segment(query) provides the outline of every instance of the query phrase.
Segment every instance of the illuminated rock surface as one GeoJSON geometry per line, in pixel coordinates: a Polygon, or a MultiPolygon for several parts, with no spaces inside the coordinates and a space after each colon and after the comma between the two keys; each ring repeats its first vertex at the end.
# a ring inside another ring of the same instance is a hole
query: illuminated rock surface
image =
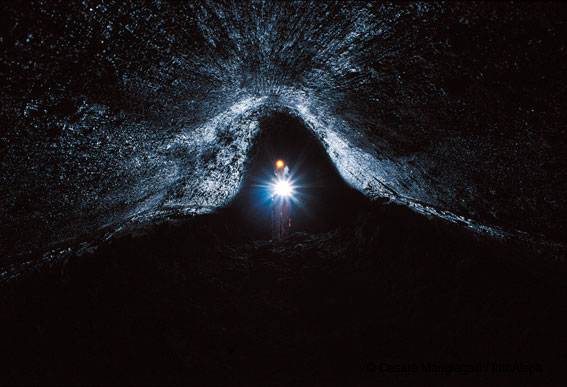
{"type": "Polygon", "coordinates": [[[0,123],[0,384],[275,384],[394,384],[400,375],[379,371],[382,364],[420,362],[503,364],[521,361],[544,366],[541,373],[482,372],[470,379],[441,377],[438,385],[489,384],[556,385],[565,369],[567,285],[564,259],[567,230],[567,179],[565,94],[567,67],[565,6],[539,3],[351,4],[324,2],[121,2],[16,1],[1,3],[0,38],[0,123]],[[270,197],[261,190],[269,179],[272,156],[287,159],[301,192],[292,208],[293,234],[281,242],[268,241],[270,197]]]}
{"type": "Polygon", "coordinates": [[[547,4],[462,4],[388,5],[355,3],[347,8],[340,3],[240,2],[151,2],[147,3],[40,2],[2,4],[0,40],[2,75],[0,158],[1,166],[1,252],[5,255],[21,254],[72,238],[85,238],[103,227],[117,227],[135,216],[150,222],[165,213],[205,213],[227,204],[240,190],[248,155],[258,131],[258,120],[274,110],[298,117],[317,136],[346,182],[371,198],[386,196],[408,204],[423,212],[507,232],[518,230],[549,241],[565,242],[566,199],[565,116],[559,115],[566,99],[565,6],[547,4]]]}

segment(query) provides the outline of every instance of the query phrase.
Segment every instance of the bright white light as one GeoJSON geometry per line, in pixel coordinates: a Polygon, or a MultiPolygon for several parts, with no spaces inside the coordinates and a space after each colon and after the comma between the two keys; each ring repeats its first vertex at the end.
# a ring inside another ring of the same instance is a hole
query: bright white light
{"type": "Polygon", "coordinates": [[[293,191],[292,187],[289,181],[285,180],[279,180],[275,185],[275,193],[280,196],[288,197],[292,195],[292,191],[293,191]]]}

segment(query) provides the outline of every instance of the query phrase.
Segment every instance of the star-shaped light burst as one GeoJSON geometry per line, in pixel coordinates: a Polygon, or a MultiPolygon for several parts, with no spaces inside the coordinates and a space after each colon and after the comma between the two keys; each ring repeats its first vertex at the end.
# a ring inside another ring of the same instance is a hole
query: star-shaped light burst
{"type": "Polygon", "coordinates": [[[291,197],[294,191],[293,187],[290,181],[286,179],[281,179],[276,182],[273,186],[273,190],[276,195],[283,197],[291,197]]]}

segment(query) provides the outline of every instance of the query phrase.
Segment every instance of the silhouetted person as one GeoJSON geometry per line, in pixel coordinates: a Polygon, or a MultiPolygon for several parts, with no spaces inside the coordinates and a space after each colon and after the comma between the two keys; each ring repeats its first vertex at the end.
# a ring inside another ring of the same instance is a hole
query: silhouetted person
{"type": "Polygon", "coordinates": [[[291,225],[291,202],[290,198],[291,192],[291,188],[287,180],[289,169],[282,160],[278,160],[276,163],[274,172],[276,177],[273,180],[277,191],[272,196],[272,240],[278,240],[288,235],[291,225]]]}

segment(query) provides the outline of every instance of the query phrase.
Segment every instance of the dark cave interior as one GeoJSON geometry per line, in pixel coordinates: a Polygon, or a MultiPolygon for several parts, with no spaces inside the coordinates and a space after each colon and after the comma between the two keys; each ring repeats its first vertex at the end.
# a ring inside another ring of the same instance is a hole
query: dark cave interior
{"type": "Polygon", "coordinates": [[[3,384],[130,384],[345,385],[366,385],[429,382],[439,385],[477,385],[481,383],[551,385],[562,378],[565,360],[564,319],[567,312],[565,265],[520,243],[480,237],[472,231],[438,218],[429,218],[394,203],[368,201],[359,207],[355,219],[323,233],[295,232],[280,241],[254,240],[242,225],[243,219],[227,210],[213,214],[177,218],[102,243],[95,252],[70,256],[39,270],[29,270],[17,280],[2,284],[0,302],[3,360],[0,367],[3,384]],[[489,368],[486,372],[475,371],[478,363],[489,368]],[[424,364],[433,364],[433,370],[426,371],[424,364]],[[523,368],[511,372],[514,363],[523,368]]]}
{"type": "Polygon", "coordinates": [[[229,206],[239,217],[242,225],[250,236],[260,239],[270,239],[271,226],[270,195],[269,182],[273,175],[273,167],[276,160],[281,159],[285,160],[290,169],[290,178],[294,182],[295,192],[292,207],[292,230],[303,232],[321,232],[333,229],[354,219],[366,199],[362,194],[346,184],[320,143],[300,119],[289,114],[278,112],[268,115],[259,121],[260,131],[248,156],[248,165],[242,187],[239,193],[229,206]]]}
{"type": "Polygon", "coordinates": [[[2,1],[0,12],[0,275],[0,385],[146,385],[150,384],[211,385],[564,385],[567,363],[567,156],[567,116],[563,112],[567,94],[567,6],[560,3],[508,2],[345,2],[337,0],[307,2],[206,0],[198,1],[30,1],[2,1]],[[296,189],[292,210],[292,233],[280,240],[270,240],[270,203],[267,188],[275,159],[288,163],[296,189]]]}

